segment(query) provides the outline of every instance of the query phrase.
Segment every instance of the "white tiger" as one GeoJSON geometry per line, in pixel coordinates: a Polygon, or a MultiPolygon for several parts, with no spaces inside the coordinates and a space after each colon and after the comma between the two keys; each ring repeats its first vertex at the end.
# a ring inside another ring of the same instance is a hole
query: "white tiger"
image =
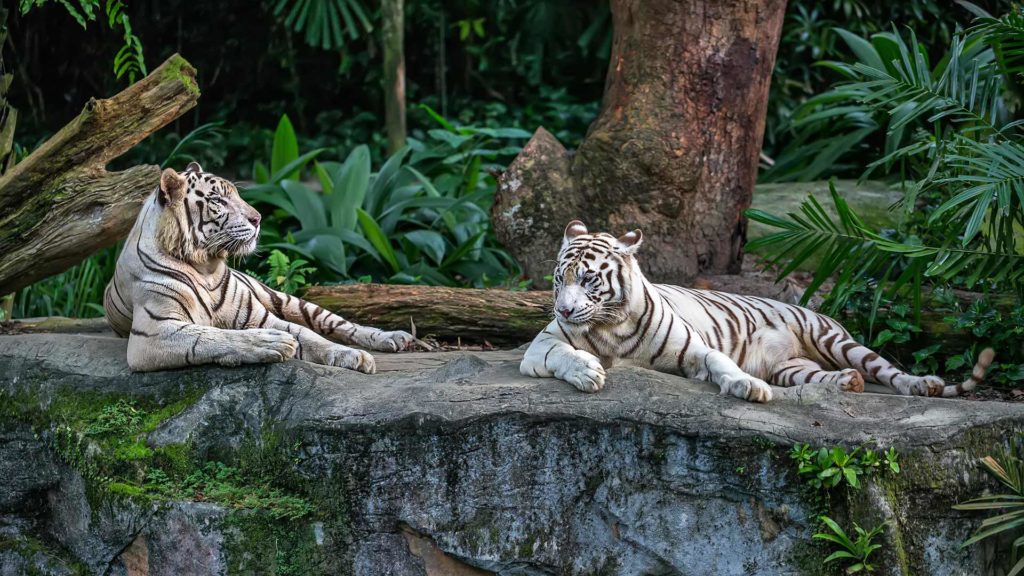
{"type": "Polygon", "coordinates": [[[310,303],[274,290],[248,276],[231,269],[224,260],[229,256],[250,254],[256,247],[261,215],[241,198],[231,182],[205,172],[193,161],[182,175],[169,168],[163,171],[159,186],[146,200],[118,260],[115,273],[105,292],[104,304],[109,324],[118,335],[129,338],[127,357],[131,370],[146,371],[210,363],[232,366],[247,363],[279,362],[296,355],[302,360],[352,369],[367,373],[375,372],[375,361],[369,353],[336,343],[354,344],[374,350],[394,352],[410,347],[416,340],[404,331],[387,332],[357,325],[310,303]]]}
{"type": "Polygon", "coordinates": [[[566,228],[554,276],[555,318],[531,343],[520,365],[521,374],[537,377],[553,377],[567,381],[583,391],[596,392],[605,385],[605,369],[619,362],[716,382],[722,392],[752,401],[766,402],[772,399],[771,383],[780,387],[819,382],[839,384],[843,390],[861,392],[866,378],[906,395],[954,396],[973,388],[983,377],[994,356],[990,348],[982,352],[970,378],[961,384],[947,385],[938,376],[916,376],[905,373],[857,341],[835,320],[801,307],[762,298],[654,284],[645,278],[634,255],[643,240],[639,229],[617,238],[605,233],[590,234],[582,221],[571,221],[566,228]]]}

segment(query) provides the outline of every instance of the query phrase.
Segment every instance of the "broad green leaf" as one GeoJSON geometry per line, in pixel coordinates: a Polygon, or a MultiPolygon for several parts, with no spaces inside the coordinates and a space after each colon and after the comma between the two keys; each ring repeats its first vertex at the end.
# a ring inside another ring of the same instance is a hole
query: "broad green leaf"
{"type": "Polygon", "coordinates": [[[851,487],[855,488],[859,488],[858,476],[855,471],[849,468],[844,468],[843,472],[847,482],[851,487]]]}
{"type": "Polygon", "coordinates": [[[436,122],[446,129],[446,130],[454,132],[455,130],[454,126],[448,122],[445,118],[438,113],[429,106],[421,103],[418,107],[423,110],[436,122]]]}
{"type": "Polygon", "coordinates": [[[445,241],[440,233],[430,230],[417,230],[405,234],[404,237],[431,258],[435,263],[439,264],[443,261],[446,247],[445,241]]]}
{"type": "Polygon", "coordinates": [[[331,226],[344,230],[354,230],[357,222],[357,209],[362,206],[369,187],[370,173],[371,169],[369,148],[363,144],[353,149],[345,161],[338,170],[335,177],[333,194],[326,198],[326,203],[331,215],[331,226]]]}
{"type": "Polygon", "coordinates": [[[378,252],[385,262],[389,264],[393,272],[397,273],[402,269],[388,238],[384,235],[379,226],[372,216],[362,209],[357,209],[358,219],[366,237],[378,252]]]}
{"type": "Polygon", "coordinates": [[[459,246],[449,255],[441,265],[439,269],[444,270],[456,263],[460,262],[465,257],[476,248],[477,241],[484,236],[484,232],[480,232],[468,239],[459,246]]]}
{"type": "Polygon", "coordinates": [[[289,180],[283,180],[280,184],[294,207],[293,215],[299,220],[302,228],[323,228],[327,226],[327,215],[320,196],[300,182],[289,180]]]}
{"type": "Polygon", "coordinates": [[[324,149],[315,149],[304,154],[292,160],[273,173],[270,178],[270,183],[277,183],[285,179],[297,180],[302,168],[310,161],[324,151],[324,149]]]}
{"type": "Polygon", "coordinates": [[[388,192],[393,186],[395,180],[410,149],[406,146],[396,152],[386,161],[379,171],[373,178],[363,203],[363,208],[370,214],[379,214],[388,192]]]}
{"type": "MultiPolygon", "coordinates": [[[[285,114],[281,118],[275,132],[272,148],[271,159],[271,173],[276,174],[287,165],[299,158],[297,137],[289,117],[285,114]]],[[[282,177],[296,180],[300,177],[296,168],[282,177]]]]}
{"type": "Polygon", "coordinates": [[[832,29],[838,34],[849,47],[860,61],[864,64],[880,70],[884,70],[885,66],[882,59],[874,46],[867,40],[853,33],[841,28],[832,29]]]}
{"type": "Polygon", "coordinates": [[[263,184],[247,188],[241,189],[240,194],[243,199],[250,203],[255,204],[263,203],[272,205],[281,209],[288,214],[295,214],[296,210],[290,199],[284,191],[279,185],[263,184]]]}

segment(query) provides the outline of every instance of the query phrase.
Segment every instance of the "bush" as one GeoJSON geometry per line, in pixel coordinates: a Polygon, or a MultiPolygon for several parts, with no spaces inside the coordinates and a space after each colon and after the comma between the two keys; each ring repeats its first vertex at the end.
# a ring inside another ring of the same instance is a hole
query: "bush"
{"type": "Polygon", "coordinates": [[[388,158],[376,172],[371,172],[371,153],[365,145],[354,148],[343,162],[321,161],[322,148],[300,154],[296,135],[287,116],[282,117],[275,135],[269,165],[259,162],[253,168],[256,184],[244,190],[242,196],[267,213],[261,238],[262,247],[300,254],[318,270],[312,277],[321,282],[368,279],[397,283],[483,286],[514,280],[518,272],[514,262],[495,241],[488,218],[496,183],[494,174],[521,149],[513,143],[530,137],[528,132],[516,129],[456,127],[427,108],[439,127],[428,131],[426,140],[410,139],[407,147],[388,158]],[[315,182],[301,180],[304,172],[316,178],[315,182]]]}

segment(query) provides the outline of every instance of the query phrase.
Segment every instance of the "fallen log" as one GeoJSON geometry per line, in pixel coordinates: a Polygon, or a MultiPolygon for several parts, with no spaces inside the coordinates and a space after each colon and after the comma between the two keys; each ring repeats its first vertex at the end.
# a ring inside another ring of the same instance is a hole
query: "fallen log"
{"type": "MultiPolygon", "coordinates": [[[[303,294],[304,298],[355,322],[382,328],[408,330],[414,324],[420,337],[430,336],[441,340],[481,343],[485,341],[498,346],[519,345],[530,341],[552,318],[553,294],[549,291],[514,291],[498,289],[474,289],[403,285],[352,284],[311,287],[303,294]]],[[[696,287],[785,299],[792,287],[756,277],[722,275],[702,277],[696,282],[696,287]]]]}
{"type": "Polygon", "coordinates": [[[486,341],[498,346],[517,345],[530,341],[551,319],[552,294],[548,291],[513,291],[497,289],[471,289],[402,285],[353,284],[312,287],[303,294],[304,298],[355,322],[381,328],[409,330],[414,324],[419,337],[429,336],[447,341],[481,342],[486,341]]]}
{"type": "MultiPolygon", "coordinates": [[[[355,322],[386,329],[410,330],[414,325],[418,336],[451,343],[480,344],[486,342],[498,347],[513,347],[527,343],[550,322],[553,297],[550,291],[514,291],[499,289],[473,289],[402,285],[353,284],[310,287],[302,297],[355,322]]],[[[910,363],[912,353],[930,344],[939,344],[942,353],[954,354],[963,352],[973,337],[965,332],[957,331],[943,320],[951,311],[922,311],[920,324],[924,338],[901,344],[890,343],[881,351],[888,357],[910,363]]],[[[792,278],[776,284],[769,274],[749,273],[742,275],[711,275],[698,278],[693,287],[763,297],[797,303],[804,287],[792,278]]],[[[971,293],[957,294],[963,306],[968,305],[979,296],[971,293]]],[[[18,328],[22,331],[48,331],[49,325],[18,328]]],[[[820,298],[814,298],[808,307],[814,309],[821,303],[820,298]]],[[[1006,306],[1004,299],[996,298],[997,307],[1006,306]]]]}
{"type": "Polygon", "coordinates": [[[160,167],[152,165],[136,166],[120,172],[107,172],[105,165],[195,105],[199,95],[194,68],[176,53],[146,77],[110,99],[91,99],[79,115],[30,155],[0,177],[0,295],[9,293],[73,266],[97,250],[112,245],[127,234],[145,197],[159,183],[160,167]]]}

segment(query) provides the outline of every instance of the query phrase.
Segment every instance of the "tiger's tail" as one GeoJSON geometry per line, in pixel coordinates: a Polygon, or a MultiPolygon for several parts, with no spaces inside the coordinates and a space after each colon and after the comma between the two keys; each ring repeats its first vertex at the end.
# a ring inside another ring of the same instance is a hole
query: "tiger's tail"
{"type": "Polygon", "coordinates": [[[981,382],[984,377],[994,358],[994,350],[991,348],[985,348],[979,355],[971,374],[969,378],[961,383],[953,385],[946,385],[942,394],[943,397],[955,397],[972,390],[981,382]]]}

